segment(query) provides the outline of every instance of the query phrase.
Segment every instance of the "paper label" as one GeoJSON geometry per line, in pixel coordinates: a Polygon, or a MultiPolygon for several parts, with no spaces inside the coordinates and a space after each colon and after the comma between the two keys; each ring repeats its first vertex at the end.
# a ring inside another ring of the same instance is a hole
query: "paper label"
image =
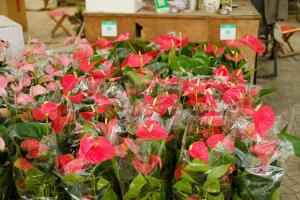
{"type": "Polygon", "coordinates": [[[165,13],[169,12],[169,8],[168,1],[166,0],[155,0],[155,4],[157,12],[160,13],[165,13]]]}
{"type": "Polygon", "coordinates": [[[102,36],[107,37],[116,37],[117,35],[117,22],[115,21],[102,21],[101,24],[101,30],[102,36]]]}
{"type": "Polygon", "coordinates": [[[237,29],[236,24],[221,24],[220,29],[220,40],[235,40],[236,38],[237,29]]]}

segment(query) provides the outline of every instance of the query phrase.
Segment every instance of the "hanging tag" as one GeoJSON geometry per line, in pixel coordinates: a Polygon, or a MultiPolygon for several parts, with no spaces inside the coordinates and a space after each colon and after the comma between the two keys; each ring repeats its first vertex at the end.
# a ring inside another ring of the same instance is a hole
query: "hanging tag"
{"type": "Polygon", "coordinates": [[[100,36],[109,37],[116,37],[117,35],[117,22],[115,21],[102,21],[101,24],[101,31],[102,35],[100,36]]]}
{"type": "Polygon", "coordinates": [[[236,39],[237,29],[236,24],[221,24],[220,27],[220,40],[234,40],[236,39]]]}

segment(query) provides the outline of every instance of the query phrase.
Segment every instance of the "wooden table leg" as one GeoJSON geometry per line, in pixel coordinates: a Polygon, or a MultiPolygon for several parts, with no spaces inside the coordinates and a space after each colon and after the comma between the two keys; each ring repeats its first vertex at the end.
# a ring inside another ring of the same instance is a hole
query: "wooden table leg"
{"type": "Polygon", "coordinates": [[[56,22],[56,24],[54,28],[53,28],[51,32],[53,38],[56,32],[59,28],[60,27],[62,28],[65,33],[69,36],[71,35],[69,31],[62,25],[63,21],[65,20],[67,16],[65,16],[61,17],[58,21],[55,17],[51,16],[50,16],[52,20],[56,22]]]}

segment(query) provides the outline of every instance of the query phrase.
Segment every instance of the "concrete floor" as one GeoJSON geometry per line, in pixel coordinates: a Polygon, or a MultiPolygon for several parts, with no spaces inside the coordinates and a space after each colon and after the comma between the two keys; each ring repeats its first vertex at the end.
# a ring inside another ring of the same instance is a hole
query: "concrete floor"
{"type": "MultiPolygon", "coordinates": [[[[278,59],[279,73],[278,78],[266,79],[257,78],[257,84],[265,88],[268,87],[276,87],[279,91],[264,99],[264,103],[271,105],[274,109],[277,115],[280,115],[283,120],[283,124],[289,122],[290,124],[289,129],[290,133],[300,136],[300,91],[299,87],[300,83],[300,55],[297,56],[278,59]]],[[[60,48],[66,38],[66,36],[62,30],[59,30],[54,38],[50,38],[50,33],[55,24],[49,17],[47,14],[48,11],[28,11],[27,15],[29,26],[29,30],[24,35],[26,41],[29,37],[39,39],[45,42],[49,48],[60,48]]],[[[286,166],[286,175],[284,178],[282,185],[282,200],[293,200],[295,199],[300,200],[300,159],[292,155],[287,161],[286,166]]],[[[260,58],[258,62],[258,77],[272,72],[273,66],[273,61],[260,58]]],[[[294,47],[300,51],[300,32],[291,39],[294,47]]],[[[63,10],[71,14],[75,13],[76,7],[61,7],[56,10],[63,10]]],[[[300,27],[300,24],[295,20],[295,16],[291,16],[289,20],[283,23],[288,24],[293,24],[300,27]]],[[[73,31],[73,26],[65,19],[64,25],[71,31],[73,31]]]]}

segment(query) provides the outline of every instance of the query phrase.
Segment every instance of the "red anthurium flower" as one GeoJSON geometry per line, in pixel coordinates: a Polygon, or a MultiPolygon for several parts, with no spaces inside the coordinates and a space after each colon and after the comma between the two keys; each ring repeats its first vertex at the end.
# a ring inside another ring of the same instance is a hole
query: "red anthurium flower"
{"type": "Polygon", "coordinates": [[[33,168],[34,166],[25,158],[21,157],[17,159],[16,159],[14,163],[14,167],[15,167],[25,172],[33,168]]]}
{"type": "Polygon", "coordinates": [[[167,138],[167,134],[166,130],[162,127],[160,126],[158,122],[149,118],[145,120],[145,125],[138,127],[137,132],[136,131],[137,136],[143,139],[148,140],[158,140],[165,139],[167,138]]]}
{"type": "Polygon", "coordinates": [[[33,107],[32,112],[34,119],[35,119],[39,121],[44,121],[46,119],[46,115],[47,116],[53,121],[57,119],[59,112],[58,108],[56,103],[52,102],[47,102],[42,105],[41,108],[34,108],[33,107]]]}
{"type": "Polygon", "coordinates": [[[171,49],[172,48],[181,48],[188,44],[189,40],[189,38],[187,37],[182,40],[179,38],[174,36],[164,35],[166,36],[161,36],[157,38],[152,42],[156,43],[159,46],[161,51],[167,51],[171,49]]]}
{"type": "Polygon", "coordinates": [[[209,154],[207,148],[203,142],[197,141],[199,142],[194,142],[190,147],[188,151],[188,155],[189,154],[194,158],[196,158],[203,161],[207,163],[209,160],[209,154]]]}
{"type": "Polygon", "coordinates": [[[96,112],[81,112],[81,116],[86,119],[90,119],[90,118],[94,117],[95,113],[96,112]]]}
{"type": "Polygon", "coordinates": [[[93,50],[91,46],[87,44],[83,44],[79,45],[77,49],[73,52],[73,59],[79,62],[84,61],[88,59],[93,56],[93,50]]]}
{"type": "Polygon", "coordinates": [[[227,81],[231,80],[231,75],[229,71],[227,69],[225,65],[221,65],[217,70],[213,70],[213,74],[214,74],[216,79],[218,80],[227,81]]]}
{"type": "Polygon", "coordinates": [[[184,90],[183,96],[186,96],[198,94],[202,93],[207,87],[207,83],[203,80],[198,79],[196,80],[191,81],[185,80],[183,82],[183,92],[184,90]]]}
{"type": "Polygon", "coordinates": [[[52,127],[55,133],[58,134],[61,132],[67,121],[67,116],[59,116],[56,120],[52,121],[52,127]]]}
{"type": "Polygon", "coordinates": [[[129,32],[125,32],[127,33],[122,34],[117,38],[113,41],[113,43],[120,42],[128,41],[129,39],[129,32]]]}
{"type": "Polygon", "coordinates": [[[206,141],[206,143],[207,147],[214,148],[220,143],[222,143],[225,137],[224,134],[217,134],[210,136],[206,141]]]}
{"type": "Polygon", "coordinates": [[[249,47],[255,51],[258,55],[262,55],[265,51],[266,49],[265,45],[262,41],[251,35],[246,35],[239,39],[240,42],[242,42],[249,47]]]}
{"type": "Polygon", "coordinates": [[[211,52],[212,54],[214,49],[212,44],[207,44],[206,46],[205,44],[203,48],[205,52],[210,54],[211,52]]]}
{"type": "Polygon", "coordinates": [[[128,66],[134,68],[138,67],[142,67],[151,62],[153,58],[149,55],[147,54],[141,55],[133,54],[133,53],[129,55],[124,61],[121,66],[123,67],[128,66]]]}
{"type": "Polygon", "coordinates": [[[49,147],[41,142],[35,139],[25,139],[21,144],[21,148],[23,151],[27,151],[29,153],[26,156],[27,158],[32,159],[37,158],[43,154],[43,153],[48,151],[49,149],[49,147]]]}
{"type": "Polygon", "coordinates": [[[80,155],[82,159],[89,163],[95,164],[100,163],[104,161],[112,159],[115,155],[115,150],[113,146],[105,137],[101,136],[100,135],[97,139],[92,137],[91,135],[86,135],[85,137],[80,140],[80,155]]]}
{"type": "Polygon", "coordinates": [[[70,96],[68,96],[69,100],[73,103],[79,104],[82,103],[82,102],[84,98],[84,94],[83,96],[82,92],[78,92],[77,94],[70,96]]]}
{"type": "Polygon", "coordinates": [[[88,73],[92,71],[97,62],[91,62],[87,60],[83,61],[80,61],[79,63],[81,71],[88,73]]]}
{"type": "Polygon", "coordinates": [[[101,96],[100,94],[96,94],[95,101],[96,105],[97,103],[98,108],[97,112],[100,113],[102,113],[106,110],[107,106],[113,105],[113,102],[107,97],[101,96]]]}
{"type": "Polygon", "coordinates": [[[111,43],[111,42],[104,38],[100,38],[95,42],[94,46],[99,49],[109,49],[113,47],[111,43]]]}
{"type": "Polygon", "coordinates": [[[83,159],[79,158],[75,159],[67,163],[63,166],[63,171],[64,169],[65,174],[72,174],[70,173],[78,174],[83,171],[84,171],[84,169],[87,164],[83,159]]]}
{"type": "Polygon", "coordinates": [[[214,111],[211,111],[207,113],[201,118],[201,123],[211,126],[215,127],[219,127],[224,125],[224,120],[222,116],[218,112],[214,111]]]}
{"type": "Polygon", "coordinates": [[[243,43],[237,40],[227,40],[226,43],[228,46],[235,47],[240,47],[244,44],[243,43]]]}
{"type": "Polygon", "coordinates": [[[233,82],[237,83],[235,84],[243,85],[245,84],[245,80],[244,78],[243,71],[240,69],[235,70],[231,71],[233,82]]]}
{"type": "Polygon", "coordinates": [[[40,110],[42,114],[43,113],[46,117],[46,115],[50,118],[48,119],[55,120],[58,116],[58,108],[56,103],[52,102],[48,102],[46,103],[45,103],[42,105],[40,110]]]}
{"type": "Polygon", "coordinates": [[[214,51],[213,52],[215,57],[219,57],[223,55],[225,50],[225,48],[221,47],[219,48],[214,48],[214,51]]]}
{"type": "Polygon", "coordinates": [[[182,175],[182,170],[184,169],[182,164],[179,164],[177,168],[174,173],[174,176],[176,180],[177,180],[181,179],[182,175]]]}
{"type": "Polygon", "coordinates": [[[102,123],[98,123],[97,125],[100,129],[105,135],[109,140],[109,141],[114,143],[117,137],[117,134],[119,130],[118,131],[117,124],[117,120],[118,119],[114,118],[112,119],[106,124],[102,123]]]}
{"type": "Polygon", "coordinates": [[[275,141],[268,141],[260,144],[256,144],[254,145],[250,148],[250,152],[254,154],[258,157],[260,158],[261,162],[265,165],[267,165],[271,163],[272,161],[271,159],[275,153],[277,148],[277,142],[275,141]]]}
{"type": "Polygon", "coordinates": [[[226,59],[227,59],[233,62],[237,63],[241,61],[244,57],[242,54],[236,52],[232,57],[229,53],[225,54],[226,59]]]}
{"type": "Polygon", "coordinates": [[[255,130],[260,136],[264,136],[267,131],[274,125],[275,118],[273,110],[268,106],[263,106],[263,107],[258,110],[258,111],[254,113],[253,118],[254,124],[255,126],[255,130]]]}
{"type": "Polygon", "coordinates": [[[62,77],[62,86],[64,95],[66,95],[74,89],[80,81],[77,77],[72,74],[67,74],[62,77]]]}
{"type": "Polygon", "coordinates": [[[212,135],[217,134],[221,134],[221,129],[218,127],[211,127],[205,130],[201,130],[201,132],[204,138],[207,138],[212,135]]]}
{"type": "Polygon", "coordinates": [[[135,157],[132,159],[132,163],[135,169],[139,172],[146,176],[153,171],[154,168],[158,165],[160,168],[161,170],[162,166],[162,162],[160,157],[156,155],[151,155],[148,162],[143,162],[145,161],[138,159],[140,158],[135,157]]]}
{"type": "Polygon", "coordinates": [[[227,90],[223,95],[222,99],[226,104],[231,105],[232,105],[245,98],[245,86],[243,85],[236,85],[227,90]]]}
{"type": "Polygon", "coordinates": [[[73,155],[71,154],[66,154],[62,155],[59,155],[55,157],[55,166],[56,168],[60,168],[60,166],[64,167],[66,164],[75,159],[73,155]]]}
{"type": "Polygon", "coordinates": [[[175,104],[175,102],[178,97],[176,94],[158,94],[156,98],[152,98],[152,97],[148,95],[144,95],[144,98],[148,105],[147,105],[151,110],[156,112],[160,114],[161,116],[167,113],[169,107],[173,107],[175,104]]]}

